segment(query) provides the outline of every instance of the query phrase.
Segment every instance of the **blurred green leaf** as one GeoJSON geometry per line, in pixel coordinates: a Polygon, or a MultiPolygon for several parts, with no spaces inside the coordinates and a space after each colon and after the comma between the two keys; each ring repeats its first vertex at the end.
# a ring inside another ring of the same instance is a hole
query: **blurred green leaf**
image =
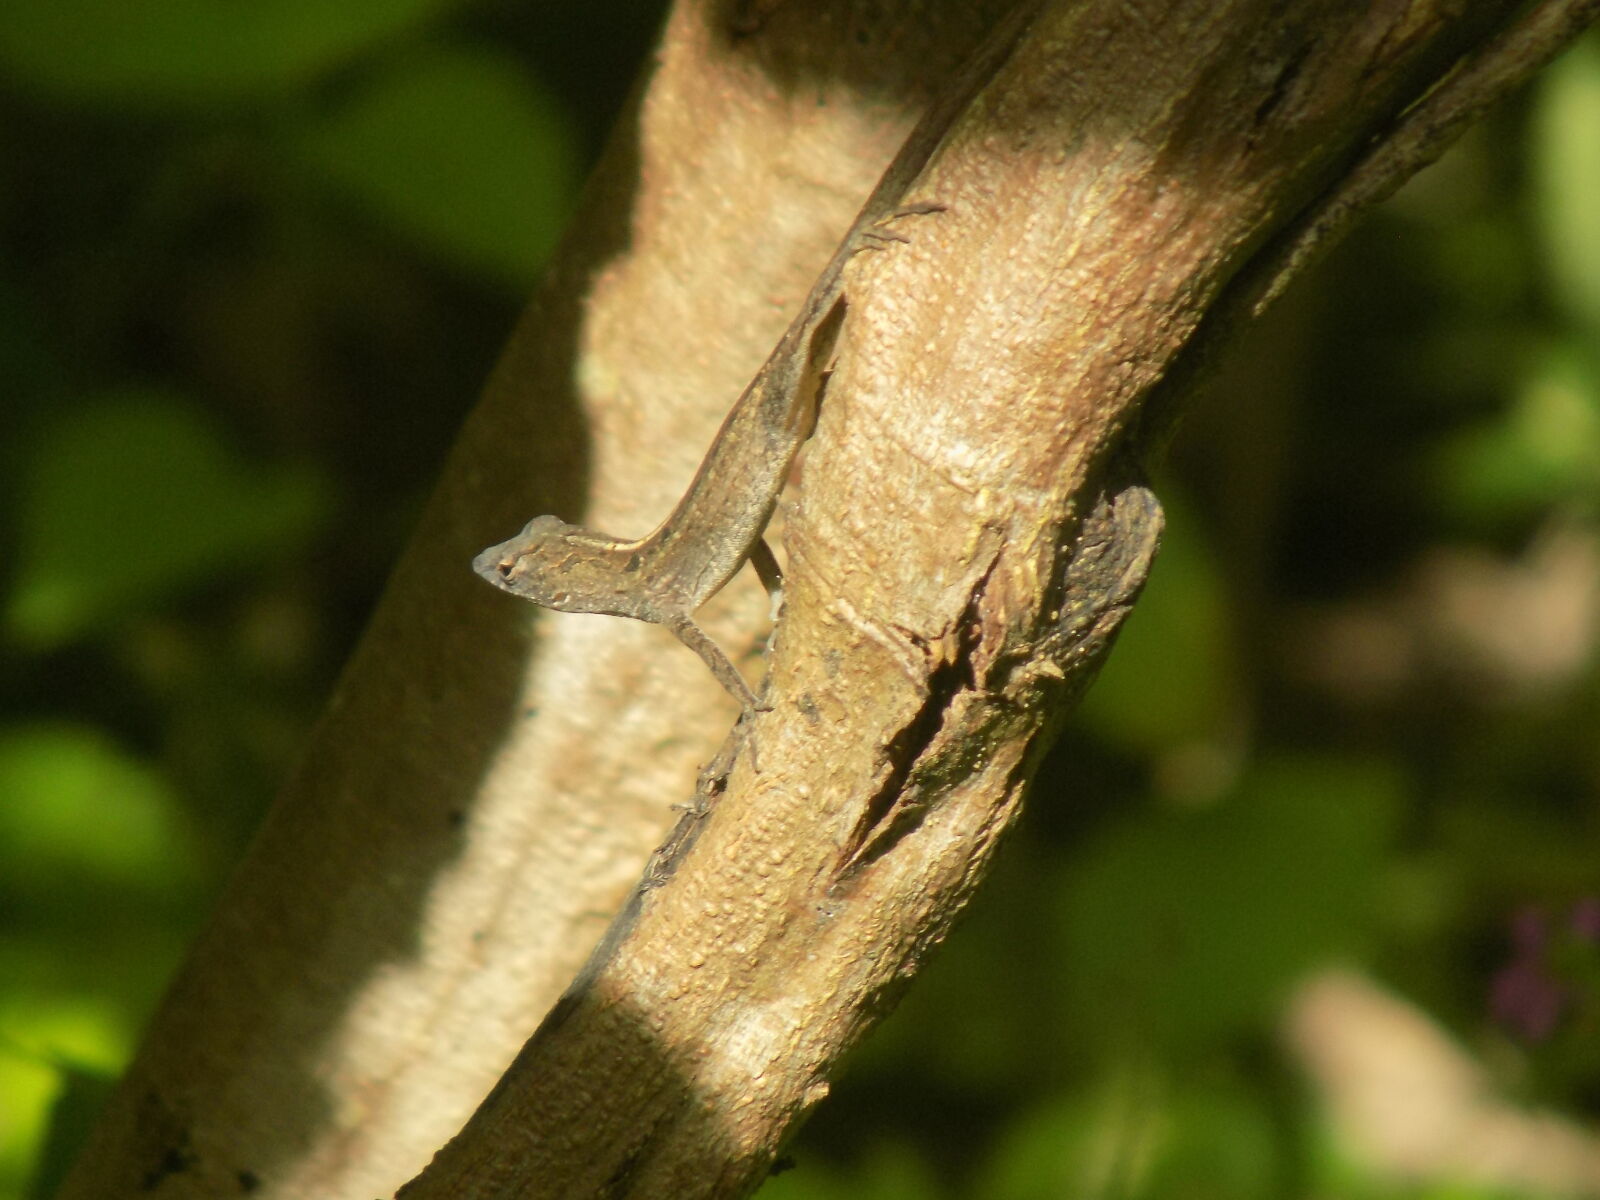
{"type": "Polygon", "coordinates": [[[1596,197],[1600,195],[1600,106],[1600,38],[1590,32],[1542,74],[1532,132],[1539,184],[1538,211],[1546,246],[1546,270],[1571,319],[1585,330],[1591,342],[1600,335],[1600,219],[1596,219],[1596,197]]]}
{"type": "Polygon", "coordinates": [[[992,1160],[979,1175],[979,1193],[993,1200],[1053,1200],[1065,1196],[1125,1196],[1144,1134],[1135,1118],[1104,1099],[1075,1095],[1052,1100],[1022,1115],[1003,1136],[992,1160]]]}
{"type": "Polygon", "coordinates": [[[363,50],[456,6],[460,0],[251,0],[246,4],[215,0],[8,0],[0,9],[0,58],[12,80],[37,92],[120,107],[129,104],[205,106],[260,97],[301,85],[363,50]]]}
{"type": "Polygon", "coordinates": [[[154,771],[126,755],[95,730],[65,726],[36,726],[0,734],[0,1198],[21,1197],[23,1181],[31,1178],[29,1197],[47,1198],[76,1151],[113,1077],[125,1063],[136,1030],[153,1006],[182,949],[185,929],[174,926],[175,900],[192,904],[199,871],[194,842],[173,795],[154,771]]]}
{"type": "Polygon", "coordinates": [[[115,1087],[117,1076],[82,1070],[71,1064],[58,1065],[60,1081],[54,1100],[45,1116],[46,1125],[34,1156],[35,1165],[27,1200],[47,1200],[57,1194],[61,1183],[88,1137],[96,1120],[115,1087]]]}
{"type": "Polygon", "coordinates": [[[0,1196],[8,1200],[22,1195],[25,1184],[34,1171],[34,1162],[46,1131],[48,1110],[55,1099],[59,1082],[56,1070],[46,1061],[30,1055],[16,1053],[0,1038],[0,1196]]]}
{"type": "Polygon", "coordinates": [[[36,1171],[34,1195],[65,1166],[104,1090],[104,1080],[123,1066],[137,1023],[176,953],[165,922],[147,900],[188,893],[197,881],[197,855],[176,797],[157,772],[119,749],[108,737],[91,727],[43,724],[0,731],[0,915],[21,914],[28,919],[19,930],[12,921],[0,920],[0,1195],[21,1196],[22,1181],[36,1171]]]}
{"type": "Polygon", "coordinates": [[[1160,1197],[1166,1200],[1246,1200],[1277,1195],[1277,1149],[1272,1122],[1256,1100],[1230,1086],[1172,1092],[1147,1070],[1121,1068],[1093,1095],[1075,1094],[1054,1099],[1024,1115],[1004,1137],[971,1193],[987,1200],[1057,1200],[1062,1197],[1160,1197]]]}
{"type": "Polygon", "coordinates": [[[1274,1122],[1258,1101],[1232,1088],[1216,1087],[1182,1092],[1169,1103],[1165,1116],[1165,1135],[1152,1163],[1146,1193],[1164,1200],[1247,1200],[1251,1197],[1278,1196],[1277,1151],[1274,1122]]]}
{"type": "Polygon", "coordinates": [[[75,1147],[82,1125],[104,1098],[107,1079],[120,1068],[127,1055],[132,1028],[103,1002],[76,998],[7,995],[0,984],[0,1197],[21,1196],[30,1178],[34,1183],[28,1194],[42,1196],[43,1149],[71,1137],[75,1147]]]}
{"type": "Polygon", "coordinates": [[[104,999],[58,996],[41,1000],[37,995],[25,996],[0,993],[0,1052],[16,1069],[80,1072],[102,1079],[122,1069],[130,1048],[130,1028],[120,1012],[104,999]]]}
{"type": "Polygon", "coordinates": [[[1559,503],[1600,499],[1600,379],[1595,376],[1600,360],[1571,341],[1551,345],[1531,359],[1515,396],[1498,420],[1466,430],[1441,445],[1432,460],[1434,489],[1453,513],[1478,525],[1501,522],[1559,503]]]}
{"type": "Polygon", "coordinates": [[[1394,767],[1344,757],[1284,758],[1256,765],[1236,795],[1208,811],[1143,815],[1084,848],[1084,859],[1065,873],[1060,905],[1063,944],[1059,952],[1067,1024],[1105,1052],[1157,1040],[1175,1051],[1204,1045],[1269,1017],[1295,979],[1312,965],[1349,949],[1364,921],[1403,792],[1394,767]]]}
{"type": "Polygon", "coordinates": [[[33,649],[44,649],[81,636],[225,569],[243,569],[304,542],[326,506],[322,487],[308,474],[290,469],[258,470],[235,459],[200,413],[175,398],[152,392],[127,392],[76,409],[44,431],[27,453],[29,463],[21,490],[19,565],[3,620],[9,635],[33,649]]]}
{"type": "Polygon", "coordinates": [[[193,853],[175,796],[157,772],[125,754],[95,729],[62,725],[43,725],[0,731],[0,874],[9,889],[28,888],[57,889],[64,879],[91,877],[107,883],[142,886],[153,880],[165,886],[194,876],[193,853]]]}
{"type": "Polygon", "coordinates": [[[572,206],[577,184],[576,150],[558,105],[508,56],[488,49],[437,49],[391,67],[345,105],[299,138],[292,148],[336,190],[403,235],[467,269],[525,289],[539,272],[572,206]]]}

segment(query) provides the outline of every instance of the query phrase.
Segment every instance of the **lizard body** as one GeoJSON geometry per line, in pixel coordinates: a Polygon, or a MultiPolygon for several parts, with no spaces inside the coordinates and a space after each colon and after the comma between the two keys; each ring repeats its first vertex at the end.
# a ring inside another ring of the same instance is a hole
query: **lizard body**
{"type": "Polygon", "coordinates": [[[843,269],[854,254],[876,240],[906,240],[880,228],[896,216],[939,211],[940,205],[904,205],[907,193],[951,125],[1008,56],[1035,5],[1024,2],[981,46],[950,89],[928,110],[878,182],[781,339],[728,414],[682,499],[654,532],[637,540],[618,539],[547,515],[534,518],[517,535],[480,553],[473,561],[475,572],[502,589],[555,610],[624,616],[665,626],[702,658],[750,717],[759,707],[756,697],[729,659],[693,621],[693,612],[725,584],[749,558],[771,590],[777,586],[776,564],[762,536],[797,452],[812,431],[820,388],[844,310],[843,269]]]}

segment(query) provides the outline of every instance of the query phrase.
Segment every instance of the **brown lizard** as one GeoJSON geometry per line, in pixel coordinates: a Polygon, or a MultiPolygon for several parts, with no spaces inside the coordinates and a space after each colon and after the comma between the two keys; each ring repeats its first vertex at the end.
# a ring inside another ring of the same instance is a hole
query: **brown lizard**
{"type": "Polygon", "coordinates": [[[726,584],[748,558],[774,596],[779,583],[776,561],[762,536],[797,451],[813,429],[818,394],[844,310],[843,268],[855,253],[876,241],[906,240],[881,228],[897,216],[940,211],[942,205],[904,203],[908,191],[950,127],[1014,49],[1036,3],[1023,3],[1003,20],[960,73],[956,83],[931,106],[884,173],[773,351],[729,412],[680,502],[655,531],[638,540],[623,540],[548,516],[535,517],[515,536],[480,553],[472,563],[477,574],[508,592],[560,611],[624,616],[665,626],[702,658],[750,718],[761,705],[729,659],[693,621],[693,612],[726,584]]]}

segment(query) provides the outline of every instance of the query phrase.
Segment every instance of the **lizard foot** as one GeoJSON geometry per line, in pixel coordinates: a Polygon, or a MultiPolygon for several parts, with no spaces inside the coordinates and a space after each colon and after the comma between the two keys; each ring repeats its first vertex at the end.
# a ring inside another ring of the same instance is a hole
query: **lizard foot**
{"type": "Polygon", "coordinates": [[[935,202],[918,202],[897,208],[877,222],[860,231],[859,237],[867,241],[861,248],[881,249],[887,243],[910,243],[910,237],[886,227],[890,222],[908,216],[930,215],[948,210],[944,204],[935,202]]]}

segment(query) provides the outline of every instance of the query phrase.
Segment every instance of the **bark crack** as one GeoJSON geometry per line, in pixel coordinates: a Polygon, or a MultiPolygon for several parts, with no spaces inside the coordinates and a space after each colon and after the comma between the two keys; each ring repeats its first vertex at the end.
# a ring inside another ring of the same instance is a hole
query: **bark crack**
{"type": "MultiPolygon", "coordinates": [[[[973,666],[982,640],[982,601],[997,558],[993,559],[971,589],[968,600],[954,624],[954,645],[929,673],[925,698],[914,718],[889,740],[884,752],[890,766],[877,788],[867,797],[844,854],[836,881],[842,885],[881,857],[920,826],[928,811],[917,776],[925,772],[960,697],[980,690],[973,666]]],[[[932,656],[932,648],[925,640],[913,634],[910,640],[932,656]]]]}

